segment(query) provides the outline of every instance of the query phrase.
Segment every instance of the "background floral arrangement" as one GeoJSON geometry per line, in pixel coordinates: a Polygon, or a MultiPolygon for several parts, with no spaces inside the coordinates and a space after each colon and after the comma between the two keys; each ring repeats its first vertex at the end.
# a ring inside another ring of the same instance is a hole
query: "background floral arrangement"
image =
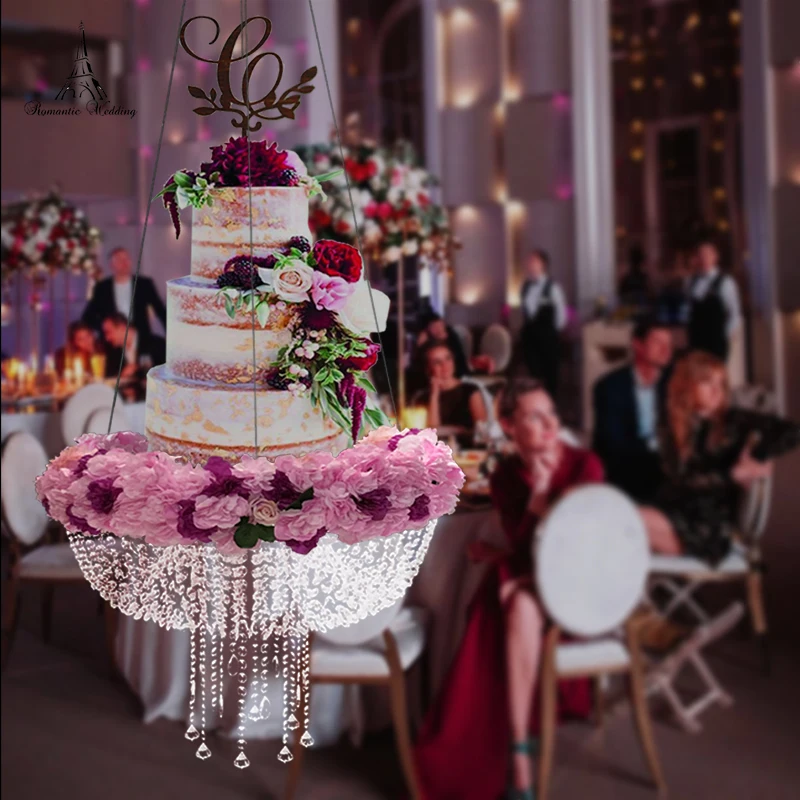
{"type": "Polygon", "coordinates": [[[3,281],[19,272],[70,269],[74,271],[93,272],[97,269],[96,248],[100,240],[100,231],[90,225],[83,211],[66,202],[60,195],[57,189],[53,189],[47,195],[3,206],[0,222],[0,259],[3,281]]]}
{"type": "Polygon", "coordinates": [[[367,336],[383,327],[389,307],[389,297],[378,291],[371,292],[368,284],[360,279],[363,269],[361,256],[356,248],[335,241],[321,240],[312,247],[304,237],[294,237],[285,251],[252,258],[244,254],[231,258],[217,281],[220,296],[231,319],[238,313],[254,314],[262,328],[275,314],[282,315],[293,335],[292,341],[279,351],[276,361],[257,378],[273,388],[301,395],[308,393],[313,405],[351,434],[355,443],[365,421],[373,428],[388,422],[381,409],[367,406],[367,392],[376,392],[365,373],[377,362],[380,347],[367,336]]]}
{"type": "MultiPolygon", "coordinates": [[[[440,269],[450,269],[450,250],[458,244],[451,235],[446,209],[432,201],[430,190],[436,183],[436,178],[419,166],[412,147],[407,142],[392,148],[383,148],[367,141],[344,148],[344,162],[337,142],[298,148],[298,156],[308,164],[311,175],[327,177],[333,169],[344,169],[350,181],[357,220],[365,250],[373,257],[385,264],[395,263],[402,256],[420,255],[422,260],[440,269]]],[[[352,209],[345,179],[341,176],[325,192],[312,200],[310,226],[316,238],[332,239],[351,244],[356,243],[352,209]]]]}
{"type": "Polygon", "coordinates": [[[36,482],[37,493],[48,514],[72,532],[94,537],[106,533],[138,539],[155,546],[214,543],[223,553],[258,546],[261,541],[280,541],[302,555],[311,551],[325,534],[333,534],[348,544],[424,527],[430,520],[453,512],[464,477],[447,446],[437,440],[436,431],[382,427],[336,457],[326,452],[314,452],[302,457],[281,456],[272,461],[262,458],[244,458],[235,465],[214,456],[203,466],[191,465],[160,451],[148,452],[146,437],[129,432],[105,435],[86,434],[55,458],[36,482]]]}

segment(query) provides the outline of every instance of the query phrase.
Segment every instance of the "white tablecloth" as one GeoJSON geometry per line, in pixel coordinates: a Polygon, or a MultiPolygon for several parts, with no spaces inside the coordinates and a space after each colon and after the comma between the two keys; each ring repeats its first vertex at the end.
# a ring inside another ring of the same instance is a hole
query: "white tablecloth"
{"type": "MultiPolygon", "coordinates": [[[[422,568],[408,594],[407,603],[429,609],[431,619],[427,648],[428,685],[434,693],[441,685],[463,631],[467,605],[481,577],[482,569],[469,563],[466,553],[468,543],[477,539],[497,541],[500,533],[494,512],[488,511],[460,512],[440,520],[422,568]]],[[[190,641],[188,632],[165,630],[150,622],[142,622],[124,616],[120,621],[117,644],[117,659],[120,670],[143,704],[145,723],[162,717],[188,724],[189,706],[190,641]]],[[[322,746],[335,742],[345,730],[357,741],[365,725],[362,704],[362,689],[352,686],[319,685],[313,688],[311,714],[311,733],[316,743],[322,746]]],[[[273,713],[269,719],[247,724],[247,738],[278,738],[282,732],[281,713],[273,713]]],[[[225,694],[225,716],[219,725],[223,732],[231,736],[237,724],[235,716],[235,685],[228,685],[225,694]]],[[[270,683],[270,699],[273,710],[282,708],[282,687],[276,679],[270,683]]],[[[375,715],[385,719],[385,710],[378,708],[375,715]]]]}

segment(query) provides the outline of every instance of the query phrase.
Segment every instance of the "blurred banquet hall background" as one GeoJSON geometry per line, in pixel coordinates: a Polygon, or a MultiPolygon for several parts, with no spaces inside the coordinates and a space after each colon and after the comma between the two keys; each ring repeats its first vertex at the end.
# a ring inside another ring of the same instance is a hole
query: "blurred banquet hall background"
{"type": "MultiPolygon", "coordinates": [[[[392,307],[373,381],[407,427],[435,426],[468,476],[457,512],[441,520],[421,571],[389,626],[399,644],[400,668],[390,666],[378,637],[351,647],[314,644],[341,669],[312,690],[313,738],[294,796],[306,798],[480,798],[434,788],[429,775],[484,756],[457,740],[430,746],[430,717],[448,711],[472,602],[492,559],[475,553],[504,538],[491,476],[509,446],[508,388],[531,376],[545,385],[570,442],[596,450],[609,481],[641,503],[649,502],[646,470],[660,469],[658,436],[674,408],[656,402],[684,351],[707,351],[725,365],[730,406],[798,421],[800,408],[800,4],[795,0],[312,0],[371,283],[391,296],[392,307]]],[[[26,432],[52,457],[81,433],[107,430],[116,376],[122,376],[114,429],[143,431],[146,370],[165,361],[166,281],[188,273],[191,236],[176,239],[169,217],[148,195],[157,155],[157,188],[176,170],[198,163],[231,133],[230,120],[196,115],[185,84],[209,82],[214,70],[179,51],[160,153],[157,148],[181,5],[177,0],[6,0],[2,12],[3,791],[11,798],[116,796],[285,797],[290,770],[276,762],[280,720],[261,719],[248,730],[252,768],[240,773],[224,758],[198,763],[179,737],[188,699],[189,636],[115,615],[100,604],[71,560],[62,529],[43,528],[9,441],[26,432]],[[63,87],[85,61],[116,113],[81,117],[40,113],[64,107],[63,87]],[[133,298],[132,341],[122,344],[139,250],[142,275],[133,298]]],[[[552,651],[554,673],[580,681],[593,700],[539,739],[556,744],[548,797],[654,797],[648,770],[680,800],[795,796],[800,633],[795,612],[799,551],[796,449],[757,479],[738,480],[737,543],[722,556],[654,555],[647,581],[652,617],[666,623],[624,650],[552,651]],[[631,671],[644,688],[630,700],[617,673],[631,671]]],[[[281,119],[257,134],[299,152],[314,175],[342,163],[322,75],[294,119],[281,119]]],[[[292,77],[320,60],[309,6],[299,0],[248,0],[247,15],[266,14],[274,23],[270,43],[292,77]]],[[[357,243],[347,188],[340,177],[312,207],[312,233],[357,243]]],[[[240,22],[241,4],[232,0],[188,0],[185,18],[208,13],[228,32],[240,22]]],[[[457,700],[465,710],[491,692],[476,675],[457,700]]],[[[596,603],[589,582],[569,587],[579,606],[596,603]]],[[[234,751],[224,719],[215,749],[234,751]]],[[[506,760],[519,771],[518,748],[506,760]]]]}

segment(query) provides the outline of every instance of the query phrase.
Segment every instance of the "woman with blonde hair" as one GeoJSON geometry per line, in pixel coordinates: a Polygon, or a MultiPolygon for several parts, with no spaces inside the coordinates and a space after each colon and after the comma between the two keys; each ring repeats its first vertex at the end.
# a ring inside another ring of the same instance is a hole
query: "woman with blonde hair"
{"type": "Polygon", "coordinates": [[[652,548],[656,552],[673,555],[688,554],[716,564],[728,554],[742,489],[771,474],[773,459],[800,445],[800,426],[773,416],[730,407],[727,377],[724,363],[710,354],[697,351],[689,354],[677,364],[668,387],[666,423],[662,432],[662,458],[666,480],[653,507],[642,508],[652,548]]]}

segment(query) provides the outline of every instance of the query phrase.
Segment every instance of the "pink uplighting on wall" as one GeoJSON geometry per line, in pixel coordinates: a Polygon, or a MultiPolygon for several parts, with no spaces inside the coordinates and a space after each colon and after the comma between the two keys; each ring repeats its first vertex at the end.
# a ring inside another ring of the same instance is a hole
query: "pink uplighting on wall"
{"type": "Polygon", "coordinates": [[[298,55],[305,55],[308,50],[308,43],[304,40],[299,40],[295,42],[294,49],[298,55]]]}
{"type": "Polygon", "coordinates": [[[152,156],[152,147],[148,145],[142,145],[139,149],[139,154],[141,158],[148,158],[152,156]]]}
{"type": "Polygon", "coordinates": [[[573,194],[573,187],[571,183],[567,182],[562,182],[557,185],[555,189],[555,194],[558,200],[567,200],[571,198],[573,194]]]}
{"type": "Polygon", "coordinates": [[[151,63],[149,58],[142,56],[137,59],[137,71],[141,72],[145,72],[149,71],[151,67],[151,63]]]}
{"type": "Polygon", "coordinates": [[[571,104],[571,100],[569,96],[563,93],[559,93],[552,96],[552,105],[555,110],[561,112],[569,111],[571,104]]]}
{"type": "Polygon", "coordinates": [[[129,224],[129,217],[125,214],[117,214],[116,221],[117,225],[124,226],[129,224]]]}
{"type": "Polygon", "coordinates": [[[211,136],[211,132],[209,127],[205,124],[201,124],[198,131],[197,136],[198,141],[206,141],[210,140],[211,136]]]}
{"type": "Polygon", "coordinates": [[[208,63],[201,61],[196,61],[196,70],[198,74],[205,74],[208,70],[208,63]]]}
{"type": "Polygon", "coordinates": [[[136,0],[136,4],[141,8],[144,8],[149,6],[150,4],[150,0],[136,0]]]}

